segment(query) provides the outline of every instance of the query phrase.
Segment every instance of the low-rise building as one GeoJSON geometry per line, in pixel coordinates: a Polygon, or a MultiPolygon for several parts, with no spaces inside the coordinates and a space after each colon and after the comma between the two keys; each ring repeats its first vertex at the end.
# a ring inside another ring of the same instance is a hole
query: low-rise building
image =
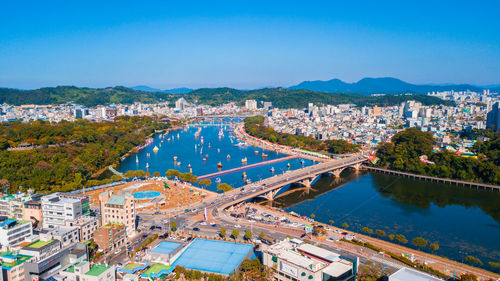
{"type": "Polygon", "coordinates": [[[113,194],[112,190],[108,190],[100,194],[99,196],[101,213],[102,225],[105,225],[109,223],[117,223],[125,225],[127,234],[129,236],[134,236],[135,232],[136,216],[134,199],[130,193],[126,193],[125,195],[119,195],[113,194]]]}
{"type": "Polygon", "coordinates": [[[89,263],[84,261],[75,264],[62,271],[61,270],[61,275],[68,277],[68,280],[91,281],[115,281],[116,279],[114,266],[110,266],[95,264],[91,267],[89,263]]]}
{"type": "Polygon", "coordinates": [[[274,272],[274,280],[283,281],[287,280],[298,281],[307,281],[311,280],[332,281],[340,280],[345,281],[353,281],[356,279],[358,260],[348,260],[333,252],[303,242],[297,239],[293,240],[286,239],[270,246],[262,245],[263,260],[263,264],[272,268],[274,272]]]}
{"type": "Polygon", "coordinates": [[[40,201],[30,200],[31,201],[24,202],[24,220],[31,221],[33,225],[33,228],[36,229],[42,225],[42,210],[41,203],[40,201]]]}
{"type": "Polygon", "coordinates": [[[79,234],[80,242],[84,242],[89,240],[93,238],[93,236],[94,232],[98,229],[101,224],[100,225],[100,221],[97,217],[89,216],[83,216],[81,217],[75,221],[68,221],[66,224],[67,227],[74,227],[78,228],[79,232],[79,234]]]}
{"type": "Polygon", "coordinates": [[[10,248],[18,245],[25,240],[25,239],[33,234],[32,225],[30,221],[26,221],[13,219],[6,219],[0,223],[0,243],[3,249],[10,250],[10,248]]]}
{"type": "Polygon", "coordinates": [[[416,281],[442,281],[442,279],[433,276],[419,271],[414,270],[409,268],[404,267],[389,276],[388,279],[390,281],[409,281],[407,280],[416,281]]]}
{"type": "Polygon", "coordinates": [[[126,242],[126,227],[122,224],[113,223],[109,223],[109,224],[101,226],[98,230],[94,232],[94,240],[98,246],[100,251],[101,250],[105,251],[109,250],[113,250],[123,246],[126,242]]]}
{"type": "Polygon", "coordinates": [[[10,252],[4,252],[0,254],[1,276],[0,280],[5,281],[25,281],[25,263],[33,259],[33,257],[16,253],[10,252]]]}
{"type": "Polygon", "coordinates": [[[33,256],[33,259],[25,263],[26,277],[26,281],[45,279],[57,273],[58,269],[67,267],[69,265],[88,260],[88,252],[87,245],[80,243],[74,243],[66,247],[62,247],[60,241],[55,239],[48,240],[50,241],[37,240],[22,248],[19,253],[26,255],[33,256]]]}
{"type": "Polygon", "coordinates": [[[57,240],[61,242],[61,247],[65,247],[72,244],[80,242],[80,230],[76,227],[59,227],[54,229],[42,229],[40,232],[40,240],[45,241],[49,241],[53,239],[57,240]]]}
{"type": "Polygon", "coordinates": [[[61,193],[57,192],[49,195],[44,196],[41,198],[43,221],[43,228],[55,228],[59,226],[64,227],[68,221],[74,221],[83,215],[82,204],[82,200],[79,198],[70,198],[61,193]]]}

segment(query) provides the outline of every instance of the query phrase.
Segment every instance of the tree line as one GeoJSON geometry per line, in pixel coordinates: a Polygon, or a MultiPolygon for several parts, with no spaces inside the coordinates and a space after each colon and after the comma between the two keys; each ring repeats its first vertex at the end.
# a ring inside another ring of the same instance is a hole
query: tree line
{"type": "Polygon", "coordinates": [[[387,106],[396,105],[408,100],[415,100],[421,102],[425,105],[445,104],[449,105],[454,103],[425,95],[392,95],[370,96],[359,94],[337,93],[330,93],[307,90],[276,88],[268,88],[252,90],[240,90],[229,88],[205,88],[196,90],[183,94],[172,94],[164,92],[147,92],[120,86],[96,89],[74,87],[76,86],[59,86],[57,87],[49,87],[32,90],[23,90],[4,88],[0,88],[0,103],[5,103],[13,105],[32,104],[42,105],[53,104],[61,104],[71,102],[87,106],[105,105],[113,103],[130,104],[135,102],[150,103],[165,101],[170,102],[182,97],[189,101],[201,104],[216,105],[232,102],[243,105],[246,99],[254,99],[260,101],[270,101],[275,106],[281,108],[305,108],[308,102],[319,104],[338,104],[353,103],[360,106],[371,105],[387,106]]]}
{"type": "MultiPolygon", "coordinates": [[[[114,121],[104,122],[93,122],[81,120],[73,122],[64,121],[54,124],[48,122],[38,121],[27,123],[0,123],[0,141],[2,145],[0,151],[0,188],[7,189],[11,192],[17,191],[21,185],[23,189],[31,188],[39,192],[69,191],[93,185],[103,179],[108,165],[119,164],[121,157],[130,151],[134,151],[136,146],[144,144],[145,139],[157,130],[169,129],[170,124],[151,117],[118,117],[114,121]],[[40,147],[35,149],[14,151],[7,150],[8,147],[14,147],[21,143],[42,145],[51,144],[65,144],[58,146],[40,147]]],[[[109,182],[114,181],[107,178],[109,182]]]]}
{"type": "Polygon", "coordinates": [[[500,184],[500,133],[490,134],[491,138],[487,140],[476,142],[474,146],[471,150],[477,154],[477,158],[459,156],[454,153],[447,150],[433,150],[434,142],[433,135],[429,132],[423,132],[415,128],[410,128],[397,133],[392,137],[391,142],[378,144],[376,155],[381,159],[376,165],[377,166],[396,170],[438,177],[447,178],[498,185],[500,184]],[[420,155],[427,155],[429,160],[436,164],[420,162],[420,155]]]}
{"type": "Polygon", "coordinates": [[[264,117],[260,116],[256,116],[254,117],[249,117],[245,119],[244,124],[245,130],[249,135],[275,143],[292,147],[304,149],[312,151],[333,153],[334,154],[341,154],[355,152],[358,150],[358,145],[342,140],[318,140],[314,138],[305,136],[288,134],[289,133],[278,133],[272,128],[264,125],[264,117]]]}

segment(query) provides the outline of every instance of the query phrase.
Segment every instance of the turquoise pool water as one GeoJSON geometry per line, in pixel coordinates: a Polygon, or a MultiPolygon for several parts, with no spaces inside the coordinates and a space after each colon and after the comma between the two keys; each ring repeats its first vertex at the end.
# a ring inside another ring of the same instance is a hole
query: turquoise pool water
{"type": "Polygon", "coordinates": [[[148,199],[157,197],[161,195],[161,193],[156,191],[141,191],[132,194],[135,199],[148,199]]]}

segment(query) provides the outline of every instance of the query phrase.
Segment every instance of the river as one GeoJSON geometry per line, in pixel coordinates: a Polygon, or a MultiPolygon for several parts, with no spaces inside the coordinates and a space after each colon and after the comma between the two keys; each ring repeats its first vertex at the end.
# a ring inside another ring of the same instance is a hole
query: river
{"type": "MultiPolygon", "coordinates": [[[[163,176],[168,169],[175,169],[181,172],[191,172],[197,176],[201,176],[242,166],[242,159],[247,158],[247,165],[287,157],[287,155],[250,146],[238,145],[239,141],[234,137],[229,126],[216,126],[210,124],[202,126],[191,126],[186,129],[172,131],[166,136],[161,139],[159,134],[154,137],[154,143],[142,150],[137,156],[138,164],[134,155],[122,162],[118,170],[124,172],[131,170],[143,170],[151,173],[158,172],[163,176]],[[156,152],[152,151],[156,145],[160,149],[156,152]],[[202,128],[198,136],[194,137],[199,128],[202,128]],[[224,136],[219,137],[219,133],[222,128],[224,136]],[[222,169],[218,169],[218,162],[222,165],[222,169]],[[203,145],[200,141],[203,136],[203,145]],[[268,155],[263,157],[262,152],[268,155]],[[173,161],[176,156],[178,161],[173,161]],[[145,168],[148,163],[150,168],[145,168]],[[187,166],[191,164],[191,169],[187,166]]],[[[272,176],[276,173],[281,173],[289,169],[296,169],[313,164],[312,160],[302,159],[293,159],[253,168],[211,178],[212,184],[206,188],[216,192],[216,179],[220,178],[221,182],[226,183],[234,187],[240,187],[244,185],[243,173],[253,182],[272,176]],[[274,173],[270,171],[274,167],[274,173]]]]}
{"type": "MultiPolygon", "coordinates": [[[[431,243],[438,242],[440,249],[434,253],[462,262],[465,257],[469,255],[479,258],[484,264],[482,267],[499,273],[499,269],[489,266],[488,262],[500,262],[500,192],[479,190],[447,184],[434,183],[374,172],[356,172],[348,170],[342,173],[340,178],[323,177],[317,180],[309,191],[297,191],[276,199],[272,205],[307,216],[314,214],[317,220],[328,224],[331,219],[338,228],[345,222],[349,225],[349,230],[361,233],[363,227],[382,230],[388,234],[404,234],[409,241],[406,246],[412,247],[411,240],[416,237],[422,237],[431,243]]],[[[432,252],[427,247],[426,252],[432,252]]],[[[389,241],[386,237],[382,238],[389,241]]]]}
{"type": "MultiPolygon", "coordinates": [[[[498,273],[500,269],[491,267],[487,262],[500,262],[500,192],[478,190],[452,185],[410,179],[397,176],[364,171],[358,172],[347,170],[342,173],[340,178],[322,177],[315,182],[311,189],[297,191],[276,199],[272,204],[307,216],[315,214],[316,220],[326,223],[334,219],[334,225],[340,226],[345,222],[349,224],[349,230],[360,232],[363,227],[382,230],[389,234],[403,234],[410,242],[405,245],[411,247],[411,240],[416,237],[422,237],[432,243],[437,242],[440,248],[436,254],[460,261],[469,255],[479,258],[484,263],[482,267],[498,273]]],[[[191,164],[193,174],[200,176],[219,171],[217,164],[222,163],[222,171],[242,166],[241,159],[247,157],[248,165],[288,156],[276,152],[264,151],[269,156],[262,158],[262,149],[249,146],[234,146],[239,142],[232,136],[229,125],[223,130],[224,136],[219,139],[218,133],[222,127],[212,126],[202,127],[199,137],[195,138],[198,127],[190,127],[184,130],[171,131],[163,140],[157,134],[153,144],[138,153],[138,164],[134,156],[128,158],[119,166],[119,171],[124,172],[131,170],[147,170],[152,173],[157,171],[164,175],[168,169],[176,169],[182,172],[191,171],[186,165],[191,164]],[[204,139],[203,151],[201,151],[201,135],[204,139]],[[153,149],[155,145],[159,147],[159,151],[155,153],[153,149]],[[172,159],[177,155],[177,163],[172,159]],[[148,162],[150,169],[145,169],[148,162]]],[[[246,176],[254,182],[273,175],[270,170],[273,166],[276,174],[288,169],[294,169],[313,164],[311,160],[305,160],[303,165],[299,159],[290,160],[245,170],[246,176]]],[[[243,170],[229,174],[220,176],[221,181],[236,187],[244,186],[243,170]]],[[[215,177],[208,190],[216,191],[215,177]]],[[[428,247],[424,251],[431,252],[428,247]]]]}

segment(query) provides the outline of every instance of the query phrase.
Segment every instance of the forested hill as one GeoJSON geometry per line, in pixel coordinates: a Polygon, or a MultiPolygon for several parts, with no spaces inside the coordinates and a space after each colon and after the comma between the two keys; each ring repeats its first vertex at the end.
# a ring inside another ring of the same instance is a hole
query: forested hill
{"type": "Polygon", "coordinates": [[[353,103],[361,106],[366,105],[378,105],[385,106],[398,104],[404,101],[411,100],[419,101],[426,105],[439,104],[452,104],[438,98],[421,95],[398,95],[368,96],[357,94],[335,93],[336,94],[306,90],[301,90],[277,88],[268,88],[253,90],[239,90],[231,88],[205,88],[196,90],[183,94],[172,94],[164,92],[147,92],[120,86],[111,88],[92,89],[88,88],[80,88],[72,86],[60,86],[48,88],[42,88],[35,90],[23,90],[0,88],[0,102],[14,105],[31,104],[45,105],[50,104],[58,104],[70,102],[87,106],[103,105],[114,103],[130,104],[134,102],[152,103],[163,101],[172,101],[181,97],[200,104],[217,105],[229,102],[235,102],[241,105],[248,99],[254,99],[258,101],[271,101],[275,107],[284,108],[304,108],[310,102],[317,104],[330,104],[353,103]]]}
{"type": "Polygon", "coordinates": [[[53,104],[60,104],[70,102],[87,106],[93,106],[103,104],[117,103],[128,104],[135,102],[153,103],[158,101],[172,99],[173,95],[162,92],[148,92],[140,91],[125,87],[117,86],[118,87],[97,89],[85,88],[80,88],[72,86],[60,86],[56,87],[50,87],[33,90],[21,90],[5,88],[0,88],[0,103],[5,103],[13,105],[32,104],[42,105],[53,104]]]}
{"type": "Polygon", "coordinates": [[[358,94],[336,93],[336,94],[306,90],[301,90],[277,88],[269,88],[245,91],[229,88],[205,88],[192,91],[185,96],[194,101],[205,104],[216,105],[231,101],[236,102],[241,105],[248,99],[253,99],[259,101],[269,101],[273,103],[273,106],[280,108],[301,108],[306,107],[308,103],[323,104],[336,104],[353,103],[361,106],[366,105],[377,105],[384,106],[397,105],[404,101],[411,100],[419,101],[426,105],[441,104],[454,104],[451,102],[442,100],[438,98],[424,95],[397,95],[367,96],[358,94]]]}

